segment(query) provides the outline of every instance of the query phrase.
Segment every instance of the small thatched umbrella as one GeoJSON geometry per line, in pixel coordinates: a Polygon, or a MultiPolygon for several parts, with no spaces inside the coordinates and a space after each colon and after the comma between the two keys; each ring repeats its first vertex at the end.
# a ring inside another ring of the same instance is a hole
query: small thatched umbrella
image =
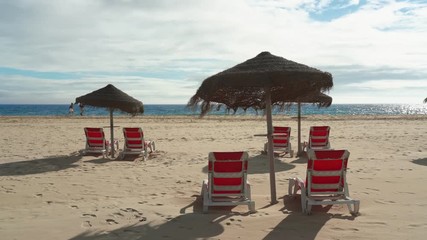
{"type": "Polygon", "coordinates": [[[317,104],[319,108],[322,107],[329,107],[332,103],[332,97],[320,92],[310,94],[300,97],[294,100],[298,103],[298,151],[297,156],[301,156],[302,152],[301,139],[301,104],[304,103],[308,103],[317,104]]]}
{"type": "Polygon", "coordinates": [[[190,99],[188,106],[195,108],[200,104],[202,117],[214,107],[218,109],[224,106],[235,111],[240,107],[245,110],[249,108],[260,109],[265,109],[267,124],[268,152],[270,163],[270,176],[271,198],[271,203],[277,203],[276,197],[275,176],[272,136],[273,129],[271,108],[272,104],[283,106],[289,103],[289,99],[296,99],[310,92],[319,92],[328,90],[333,87],[332,74],[273,55],[268,52],[263,52],[255,57],[233,67],[212,76],[204,80],[194,96],[190,99]]]}
{"type": "Polygon", "coordinates": [[[120,90],[111,84],[106,85],[108,86],[92,92],[88,94],[76,98],[76,103],[82,103],[83,105],[87,105],[97,107],[108,108],[110,112],[111,143],[112,147],[112,157],[114,157],[115,148],[114,150],[113,111],[115,110],[119,110],[123,112],[129,113],[133,115],[141,114],[144,112],[143,103],[120,90]]]}
{"type": "Polygon", "coordinates": [[[427,98],[425,98],[424,101],[424,103],[427,103],[427,98]]]}

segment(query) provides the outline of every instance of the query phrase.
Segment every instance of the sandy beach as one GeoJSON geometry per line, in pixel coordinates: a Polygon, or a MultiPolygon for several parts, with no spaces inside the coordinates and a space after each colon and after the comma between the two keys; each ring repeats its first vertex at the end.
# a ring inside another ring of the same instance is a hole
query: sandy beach
{"type": "MultiPolygon", "coordinates": [[[[176,116],[164,117],[115,117],[115,135],[123,148],[122,127],[143,127],[147,140],[155,140],[157,150],[145,161],[122,161],[93,156],[83,156],[79,153],[85,146],[84,127],[101,127],[109,125],[109,117],[0,117],[0,149],[2,153],[0,157],[0,239],[10,240],[39,239],[206,239],[424,239],[427,232],[427,189],[424,184],[427,180],[427,115],[389,116],[314,116],[305,116],[302,123],[302,139],[307,140],[309,127],[315,125],[329,125],[331,129],[330,141],[333,149],[346,149],[350,151],[348,178],[351,197],[361,200],[359,216],[353,217],[344,206],[314,207],[311,216],[302,215],[299,197],[293,198],[287,196],[288,178],[296,176],[305,177],[306,157],[278,157],[275,161],[278,204],[270,205],[270,195],[268,157],[261,152],[266,139],[253,134],[266,133],[266,125],[264,116],[208,116],[204,118],[176,116]],[[257,213],[249,214],[246,206],[212,208],[208,214],[202,214],[200,193],[202,181],[207,177],[207,156],[210,151],[249,151],[249,180],[252,186],[252,197],[255,201],[257,213]]],[[[274,116],[274,125],[292,127],[292,148],[297,149],[297,119],[286,116],[274,116]]],[[[108,137],[111,131],[105,127],[105,131],[108,137]]]]}

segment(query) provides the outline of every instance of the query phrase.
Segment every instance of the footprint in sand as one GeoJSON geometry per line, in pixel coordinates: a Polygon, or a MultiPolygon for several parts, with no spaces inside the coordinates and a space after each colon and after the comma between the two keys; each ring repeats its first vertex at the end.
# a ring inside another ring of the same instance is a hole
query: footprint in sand
{"type": "Polygon", "coordinates": [[[379,200],[375,200],[376,203],[385,204],[393,204],[396,202],[392,201],[383,200],[377,199],[379,200]]]}
{"type": "Polygon", "coordinates": [[[426,226],[426,224],[424,223],[421,223],[417,224],[409,224],[408,226],[413,228],[417,228],[426,226]]]}
{"type": "Polygon", "coordinates": [[[121,211],[126,212],[130,212],[134,213],[143,214],[141,213],[137,210],[133,208],[127,208],[125,209],[120,209],[121,211]]]}
{"type": "Polygon", "coordinates": [[[122,217],[125,216],[121,213],[113,213],[113,215],[122,217]]]}
{"type": "Polygon", "coordinates": [[[93,227],[92,226],[92,225],[90,221],[86,221],[82,223],[82,227],[87,228],[93,227]]]}
{"type": "Polygon", "coordinates": [[[230,221],[225,223],[227,226],[231,226],[233,223],[233,227],[237,227],[244,228],[244,226],[239,222],[241,221],[237,222],[234,222],[234,218],[233,221],[231,218],[230,221]]]}
{"type": "Polygon", "coordinates": [[[13,188],[9,188],[2,186],[0,187],[5,191],[3,192],[10,193],[15,193],[17,192],[13,191],[13,188]]]}
{"type": "Polygon", "coordinates": [[[94,214],[85,213],[81,215],[84,217],[98,217],[94,214]]]}
{"type": "Polygon", "coordinates": [[[144,214],[135,209],[131,208],[127,208],[125,209],[119,209],[122,211],[128,213],[132,213],[135,218],[138,218],[142,216],[144,214]]]}
{"type": "Polygon", "coordinates": [[[111,225],[112,224],[118,224],[118,222],[113,219],[106,219],[106,222],[111,225]]]}

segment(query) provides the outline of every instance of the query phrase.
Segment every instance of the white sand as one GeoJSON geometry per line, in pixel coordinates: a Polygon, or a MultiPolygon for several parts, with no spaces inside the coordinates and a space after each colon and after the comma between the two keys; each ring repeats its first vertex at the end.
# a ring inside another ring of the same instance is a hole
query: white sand
{"type": "MultiPolygon", "coordinates": [[[[239,239],[331,239],[425,239],[427,231],[427,141],[427,116],[382,117],[368,116],[340,117],[310,116],[302,121],[302,137],[306,140],[309,127],[313,125],[331,125],[331,144],[334,149],[344,148],[350,151],[348,178],[351,196],[361,201],[360,216],[352,217],[345,206],[314,207],[311,217],[301,214],[300,199],[287,197],[287,178],[294,176],[305,176],[306,158],[276,158],[276,180],[279,203],[270,206],[270,191],[267,156],[260,154],[266,139],[252,136],[267,131],[264,117],[235,116],[198,118],[194,117],[115,117],[115,124],[121,127],[143,127],[147,139],[155,140],[158,151],[146,161],[117,161],[91,156],[80,156],[79,151],[84,148],[85,137],[83,127],[109,126],[109,118],[81,117],[0,117],[0,151],[0,239],[239,239]],[[252,185],[252,196],[256,203],[256,213],[248,215],[246,206],[219,208],[213,208],[209,214],[201,214],[200,188],[202,180],[207,177],[206,168],[208,151],[249,151],[249,179],[252,185]]],[[[297,150],[297,124],[295,119],[283,117],[274,117],[274,125],[291,126],[293,149],[297,150]]],[[[120,127],[114,132],[122,145],[124,139],[120,127]]],[[[105,129],[108,137],[110,129],[105,129]]]]}

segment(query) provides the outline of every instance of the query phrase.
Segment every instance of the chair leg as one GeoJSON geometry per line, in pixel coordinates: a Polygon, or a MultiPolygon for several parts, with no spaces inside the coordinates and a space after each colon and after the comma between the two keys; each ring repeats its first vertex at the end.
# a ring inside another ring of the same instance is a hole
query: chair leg
{"type": "Polygon", "coordinates": [[[249,212],[251,213],[255,213],[256,212],[255,207],[255,203],[256,202],[252,201],[248,204],[249,212]]]}
{"type": "Polygon", "coordinates": [[[354,200],[353,205],[353,209],[354,207],[353,212],[350,207],[349,205],[349,208],[350,212],[353,216],[357,216],[359,212],[360,202],[359,200],[354,200]]]}
{"type": "Polygon", "coordinates": [[[354,206],[354,203],[350,203],[346,204],[350,213],[353,213],[354,211],[354,207],[352,207],[352,204],[354,206]]]}
{"type": "Polygon", "coordinates": [[[106,157],[110,155],[111,148],[110,147],[108,143],[108,141],[105,148],[105,153],[106,157]]]}
{"type": "Polygon", "coordinates": [[[248,204],[249,211],[250,213],[254,213],[256,212],[255,207],[255,202],[251,200],[251,186],[249,182],[246,185],[246,192],[245,197],[249,200],[251,201],[248,204]]]}
{"type": "Polygon", "coordinates": [[[119,151],[119,141],[117,140],[113,141],[115,142],[115,146],[117,151],[119,151]]]}
{"type": "Polygon", "coordinates": [[[311,211],[311,207],[308,203],[307,196],[306,196],[304,191],[302,189],[301,191],[301,201],[302,211],[303,213],[308,215],[310,214],[309,212],[311,211]]]}
{"type": "Polygon", "coordinates": [[[308,204],[308,201],[306,201],[306,210],[305,211],[307,215],[311,215],[311,211],[312,205],[308,204]]]}
{"type": "Polygon", "coordinates": [[[142,160],[145,161],[148,159],[148,151],[146,150],[145,149],[142,153],[142,160]]]}
{"type": "Polygon", "coordinates": [[[153,141],[151,141],[151,150],[150,148],[151,152],[155,152],[156,151],[155,142],[153,141]]]}
{"type": "Polygon", "coordinates": [[[296,182],[295,184],[295,180],[296,179],[292,178],[287,179],[289,180],[288,189],[288,195],[292,196],[294,195],[294,191],[293,188],[297,186],[295,186],[296,182]]]}
{"type": "Polygon", "coordinates": [[[208,184],[206,180],[204,180],[202,184],[201,197],[202,195],[203,201],[203,206],[202,211],[203,213],[207,213],[208,211],[208,205],[209,201],[208,196],[208,184]]]}

